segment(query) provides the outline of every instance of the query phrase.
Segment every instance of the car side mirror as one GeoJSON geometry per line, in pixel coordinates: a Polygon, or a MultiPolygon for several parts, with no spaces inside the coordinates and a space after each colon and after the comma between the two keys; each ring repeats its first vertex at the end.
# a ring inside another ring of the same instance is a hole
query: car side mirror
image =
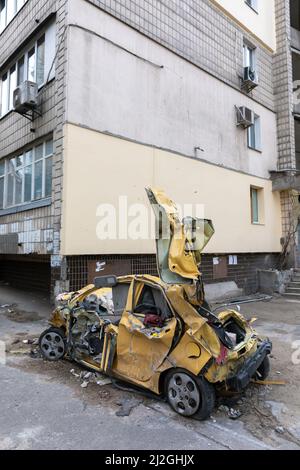
{"type": "Polygon", "coordinates": [[[94,284],[96,288],[110,288],[114,287],[118,284],[117,277],[113,275],[108,275],[110,276],[102,276],[94,278],[94,284]]]}

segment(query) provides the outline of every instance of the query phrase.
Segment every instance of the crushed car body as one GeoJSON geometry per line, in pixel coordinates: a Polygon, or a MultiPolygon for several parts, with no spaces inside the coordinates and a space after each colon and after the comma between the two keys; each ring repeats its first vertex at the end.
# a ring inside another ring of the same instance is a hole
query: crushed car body
{"type": "Polygon", "coordinates": [[[264,380],[269,372],[269,356],[272,346],[268,339],[259,337],[251,325],[238,311],[228,309],[218,314],[213,313],[205,299],[200,270],[201,252],[214,233],[213,222],[190,217],[180,220],[175,204],[160,190],[146,188],[147,194],[155,214],[158,277],[148,275],[106,276],[96,278],[94,282],[77,292],[63,294],[58,297],[58,304],[50,320],[51,327],[41,334],[39,343],[43,355],[49,360],[58,360],[66,356],[88,368],[130,383],[165,397],[173,409],[181,415],[206,419],[213,410],[216,394],[231,391],[241,392],[254,377],[264,380]]]}

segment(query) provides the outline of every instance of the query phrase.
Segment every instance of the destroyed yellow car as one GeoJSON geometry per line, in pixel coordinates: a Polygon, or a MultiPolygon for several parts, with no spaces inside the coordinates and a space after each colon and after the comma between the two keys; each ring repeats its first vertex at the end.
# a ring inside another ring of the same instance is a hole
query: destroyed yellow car
{"type": "Polygon", "coordinates": [[[272,346],[268,339],[260,338],[243,316],[237,310],[226,310],[217,315],[212,312],[204,297],[203,285],[199,269],[201,252],[213,234],[214,229],[211,221],[192,218],[179,219],[175,204],[162,191],[146,188],[147,193],[156,217],[156,241],[159,278],[148,275],[106,276],[96,278],[94,283],[77,292],[62,295],[50,321],[51,327],[42,333],[39,342],[42,353],[49,360],[57,360],[66,356],[92,370],[100,372],[165,397],[173,409],[181,415],[207,419],[214,407],[216,394],[228,391],[242,391],[253,377],[265,379],[269,371],[269,358],[272,346]]]}

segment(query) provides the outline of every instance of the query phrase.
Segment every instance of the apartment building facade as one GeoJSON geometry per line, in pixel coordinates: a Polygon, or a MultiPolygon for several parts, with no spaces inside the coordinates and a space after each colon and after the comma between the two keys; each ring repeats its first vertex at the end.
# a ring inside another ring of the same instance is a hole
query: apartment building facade
{"type": "MultiPolygon", "coordinates": [[[[49,289],[52,293],[77,288],[92,280],[95,273],[156,273],[155,242],[145,237],[130,237],[124,228],[136,215],[130,211],[135,204],[147,205],[144,186],[163,187],[180,204],[202,204],[205,217],[213,219],[216,233],[203,255],[202,264],[204,280],[210,282],[233,280],[250,292],[256,290],[256,269],[277,266],[289,230],[293,204],[297,203],[296,122],[293,106],[292,50],[283,30],[290,28],[290,4],[281,1],[177,0],[49,0],[14,1],[14,17],[8,0],[1,1],[0,57],[1,97],[0,144],[0,278],[19,285],[49,289]],[[39,104],[33,121],[13,110],[13,92],[25,79],[37,83],[39,104]],[[117,219],[114,235],[105,239],[98,235],[104,205],[115,208],[117,219]]],[[[289,262],[294,263],[298,240],[294,237],[294,244],[289,240],[289,262]]]]}

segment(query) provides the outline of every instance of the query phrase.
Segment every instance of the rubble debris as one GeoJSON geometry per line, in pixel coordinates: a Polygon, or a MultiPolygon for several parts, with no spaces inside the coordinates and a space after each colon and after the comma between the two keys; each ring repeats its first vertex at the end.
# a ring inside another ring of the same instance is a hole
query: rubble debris
{"type": "Polygon", "coordinates": [[[225,405],[220,405],[218,408],[219,411],[227,413],[229,412],[229,407],[225,405]]]}
{"type": "MultiPolygon", "coordinates": [[[[112,383],[111,379],[107,378],[109,377],[104,377],[104,375],[102,379],[96,381],[96,384],[100,386],[106,385],[112,383]]],[[[99,373],[98,375],[100,375],[99,373]]]]}
{"type": "MultiPolygon", "coordinates": [[[[270,418],[272,416],[269,414],[264,413],[256,406],[253,407],[256,412],[260,415],[266,418],[270,418]]],[[[267,405],[264,406],[267,407],[267,405]]]]}
{"type": "Polygon", "coordinates": [[[266,386],[273,385],[286,385],[287,383],[286,381],[282,380],[251,380],[252,383],[262,385],[268,385],[266,386]]]}
{"type": "Polygon", "coordinates": [[[31,349],[30,354],[29,354],[31,358],[42,358],[43,356],[39,348],[33,348],[35,349],[31,349]]]}
{"type": "Polygon", "coordinates": [[[239,418],[242,414],[240,410],[238,409],[233,408],[223,404],[218,407],[218,411],[224,412],[230,419],[235,420],[239,418]]]}
{"type": "Polygon", "coordinates": [[[70,372],[73,376],[78,377],[76,378],[80,377],[80,374],[77,374],[74,369],[71,369],[70,372]]]}
{"type": "Polygon", "coordinates": [[[122,408],[116,412],[116,416],[122,417],[127,416],[129,416],[132,410],[144,401],[142,399],[134,398],[125,398],[115,403],[122,408]]]}
{"type": "Polygon", "coordinates": [[[93,373],[91,372],[82,371],[80,374],[80,378],[84,380],[85,381],[89,382],[91,378],[93,375],[93,373]]]}
{"type": "Polygon", "coordinates": [[[240,410],[232,408],[231,407],[228,413],[229,418],[233,420],[235,420],[241,417],[242,414],[240,410]]]}
{"type": "Polygon", "coordinates": [[[101,374],[96,372],[92,372],[82,371],[79,373],[76,372],[75,369],[71,369],[70,372],[73,376],[80,379],[81,381],[81,387],[86,389],[89,384],[90,383],[94,383],[100,386],[106,385],[111,383],[111,379],[101,374]]]}
{"type": "Polygon", "coordinates": [[[280,434],[284,434],[285,432],[285,430],[283,426],[277,426],[275,429],[276,432],[280,434]]]}

